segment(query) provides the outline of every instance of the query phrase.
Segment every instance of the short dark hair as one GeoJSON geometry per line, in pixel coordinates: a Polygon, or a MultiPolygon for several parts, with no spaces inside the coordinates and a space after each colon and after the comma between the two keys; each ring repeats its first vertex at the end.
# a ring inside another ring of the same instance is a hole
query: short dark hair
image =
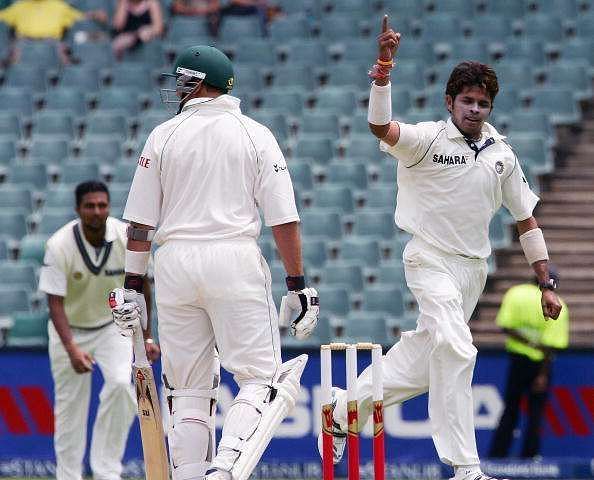
{"type": "Polygon", "coordinates": [[[100,181],[93,180],[89,181],[86,181],[78,184],[75,189],[75,196],[76,206],[80,207],[84,195],[88,193],[95,192],[106,192],[109,201],[110,196],[109,191],[106,185],[100,181]]]}
{"type": "Polygon", "coordinates": [[[458,64],[452,71],[448,80],[446,88],[446,95],[450,95],[453,99],[466,87],[478,86],[485,89],[491,100],[492,103],[499,90],[498,80],[495,71],[488,65],[475,61],[465,61],[458,64]]]}

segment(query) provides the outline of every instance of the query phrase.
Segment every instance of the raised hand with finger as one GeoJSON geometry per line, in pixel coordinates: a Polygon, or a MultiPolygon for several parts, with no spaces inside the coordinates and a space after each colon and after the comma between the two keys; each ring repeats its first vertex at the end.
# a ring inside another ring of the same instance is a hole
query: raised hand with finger
{"type": "Polygon", "coordinates": [[[388,15],[384,15],[382,19],[381,31],[377,38],[378,44],[378,57],[375,63],[369,72],[369,76],[374,79],[377,85],[387,85],[390,78],[390,71],[394,65],[394,58],[399,45],[401,34],[395,31],[389,26],[388,19],[388,15]]]}

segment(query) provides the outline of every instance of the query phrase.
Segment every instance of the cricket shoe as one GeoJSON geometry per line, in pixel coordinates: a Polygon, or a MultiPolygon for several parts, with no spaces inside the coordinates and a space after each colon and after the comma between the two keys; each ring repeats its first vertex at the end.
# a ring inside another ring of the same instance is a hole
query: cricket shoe
{"type": "Polygon", "coordinates": [[[455,476],[449,480],[509,480],[507,479],[499,479],[486,475],[480,471],[471,473],[467,473],[462,470],[457,471],[455,476]]]}
{"type": "MultiPolygon", "coordinates": [[[[338,423],[333,418],[332,423],[333,449],[333,464],[338,464],[341,460],[344,454],[345,447],[346,445],[347,435],[338,423]]],[[[318,450],[321,457],[323,457],[323,435],[321,430],[318,435],[318,450]]],[[[337,401],[336,396],[339,389],[336,387],[332,387],[332,409],[335,409],[337,401]]]]}

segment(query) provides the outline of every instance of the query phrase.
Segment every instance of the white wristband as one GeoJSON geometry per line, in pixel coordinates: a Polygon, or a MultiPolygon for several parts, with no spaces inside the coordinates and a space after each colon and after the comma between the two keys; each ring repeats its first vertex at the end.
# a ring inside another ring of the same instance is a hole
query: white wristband
{"type": "Polygon", "coordinates": [[[390,123],[392,116],[391,93],[391,82],[384,86],[377,86],[374,80],[371,85],[368,107],[368,122],[374,125],[386,125],[390,123]]]}
{"type": "Polygon", "coordinates": [[[531,265],[535,262],[542,260],[548,260],[549,258],[546,245],[542,231],[539,227],[528,231],[521,235],[519,237],[520,242],[526,258],[529,264],[531,265]]]}
{"type": "Polygon", "coordinates": [[[147,271],[150,257],[150,251],[133,251],[126,248],[125,255],[125,272],[127,273],[139,275],[145,275],[147,271]]]}

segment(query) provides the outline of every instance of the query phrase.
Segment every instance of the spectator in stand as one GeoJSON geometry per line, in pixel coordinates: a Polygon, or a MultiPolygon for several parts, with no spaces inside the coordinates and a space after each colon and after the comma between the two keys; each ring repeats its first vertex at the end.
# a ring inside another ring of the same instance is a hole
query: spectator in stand
{"type": "Polygon", "coordinates": [[[118,0],[118,2],[113,20],[113,25],[115,32],[115,36],[112,42],[112,48],[115,56],[118,60],[122,59],[125,52],[137,46],[148,42],[162,35],[164,27],[162,10],[158,0],[118,0]]]}
{"type": "Polygon", "coordinates": [[[210,35],[214,37],[217,33],[218,17],[220,7],[219,0],[173,0],[171,7],[171,12],[175,15],[190,16],[205,17],[207,22],[210,35]]]}
{"type": "Polygon", "coordinates": [[[528,397],[528,419],[522,449],[519,455],[523,458],[533,458],[538,456],[540,451],[540,426],[551,382],[551,367],[555,350],[568,348],[569,318],[567,305],[561,300],[563,308],[557,321],[548,321],[543,315],[541,305],[541,289],[546,288],[553,289],[557,287],[558,275],[555,269],[550,265],[548,274],[553,283],[539,287],[538,281],[514,286],[506,292],[496,319],[497,323],[507,334],[506,348],[510,358],[510,363],[505,395],[505,408],[491,444],[490,457],[495,458],[507,457],[519,415],[519,407],[522,394],[526,393],[528,397]]]}
{"type": "Polygon", "coordinates": [[[223,22],[226,16],[236,16],[257,15],[259,19],[263,36],[267,35],[268,5],[268,0],[227,0],[219,10],[219,24],[223,22]]]}
{"type": "Polygon", "coordinates": [[[71,62],[67,49],[62,40],[68,29],[72,27],[78,20],[88,19],[97,21],[101,23],[107,23],[108,19],[107,14],[104,10],[98,10],[87,12],[83,12],[74,8],[62,0],[19,0],[8,7],[0,11],[0,20],[8,24],[14,31],[16,38],[10,50],[9,63],[15,63],[19,61],[24,41],[37,40],[54,42],[60,59],[65,65],[71,62]]]}

